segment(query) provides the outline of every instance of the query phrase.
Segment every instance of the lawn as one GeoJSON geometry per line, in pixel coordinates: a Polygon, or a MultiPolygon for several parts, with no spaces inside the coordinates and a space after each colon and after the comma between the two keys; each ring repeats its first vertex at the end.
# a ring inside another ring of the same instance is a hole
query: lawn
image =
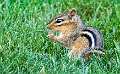
{"type": "Polygon", "coordinates": [[[120,0],[0,0],[0,74],[120,74],[120,0]],[[67,57],[68,49],[64,48],[61,44],[57,43],[53,43],[52,41],[48,39],[47,34],[47,24],[51,19],[52,18],[60,13],[61,13],[70,9],[75,7],[77,11],[81,18],[85,23],[87,26],[91,26],[98,29],[102,32],[104,39],[104,45],[105,55],[101,56],[96,56],[94,54],[90,60],[84,63],[79,60],[72,60],[67,57]]]}

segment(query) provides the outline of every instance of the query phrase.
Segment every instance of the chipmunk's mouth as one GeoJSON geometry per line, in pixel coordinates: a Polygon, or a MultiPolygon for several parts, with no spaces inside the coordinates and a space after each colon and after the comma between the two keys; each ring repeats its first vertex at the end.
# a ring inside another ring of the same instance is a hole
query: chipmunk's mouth
{"type": "Polygon", "coordinates": [[[62,33],[59,31],[55,31],[48,29],[48,34],[55,34],[53,35],[58,36],[62,33]]]}

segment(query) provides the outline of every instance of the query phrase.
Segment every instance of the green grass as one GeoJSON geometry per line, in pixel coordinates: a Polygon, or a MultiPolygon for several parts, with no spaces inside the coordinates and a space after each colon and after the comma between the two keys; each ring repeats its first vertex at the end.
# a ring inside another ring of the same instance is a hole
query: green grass
{"type": "Polygon", "coordinates": [[[84,69],[87,74],[120,74],[120,1],[118,0],[0,0],[0,74],[44,74],[42,73],[51,74],[84,74],[84,69]],[[88,26],[92,26],[98,29],[103,33],[104,41],[105,55],[100,57],[96,56],[93,55],[91,60],[83,64],[78,60],[72,60],[67,57],[67,54],[68,50],[64,48],[58,43],[54,43],[50,41],[47,37],[47,24],[51,19],[53,17],[58,14],[72,8],[76,8],[81,18],[87,25],[88,26]],[[85,67],[85,69],[82,68],[85,67]]]}

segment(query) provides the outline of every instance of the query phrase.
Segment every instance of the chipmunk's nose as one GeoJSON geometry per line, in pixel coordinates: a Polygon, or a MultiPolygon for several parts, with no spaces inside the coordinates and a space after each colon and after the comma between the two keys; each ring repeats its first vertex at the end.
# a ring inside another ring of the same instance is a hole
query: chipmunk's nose
{"type": "Polygon", "coordinates": [[[46,27],[49,29],[52,29],[53,26],[50,24],[46,27]]]}

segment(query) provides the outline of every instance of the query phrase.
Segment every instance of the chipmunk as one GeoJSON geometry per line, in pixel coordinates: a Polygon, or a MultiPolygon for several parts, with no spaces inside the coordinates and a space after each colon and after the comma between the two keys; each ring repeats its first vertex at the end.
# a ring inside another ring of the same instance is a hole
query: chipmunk
{"type": "Polygon", "coordinates": [[[70,50],[68,54],[68,55],[70,58],[74,58],[76,57],[78,58],[82,56],[83,57],[87,59],[90,57],[91,53],[93,53],[104,54],[103,49],[103,41],[101,33],[97,30],[91,27],[86,27],[85,24],[83,24],[82,20],[81,20],[79,15],[77,15],[76,9],[72,9],[67,12],[59,15],[51,20],[48,24],[48,29],[52,30],[53,31],[51,34],[51,32],[48,32],[48,36],[51,40],[62,43],[65,47],[69,48],[70,50]],[[54,33],[53,32],[60,32],[60,34],[58,36],[54,35],[54,33]]]}

